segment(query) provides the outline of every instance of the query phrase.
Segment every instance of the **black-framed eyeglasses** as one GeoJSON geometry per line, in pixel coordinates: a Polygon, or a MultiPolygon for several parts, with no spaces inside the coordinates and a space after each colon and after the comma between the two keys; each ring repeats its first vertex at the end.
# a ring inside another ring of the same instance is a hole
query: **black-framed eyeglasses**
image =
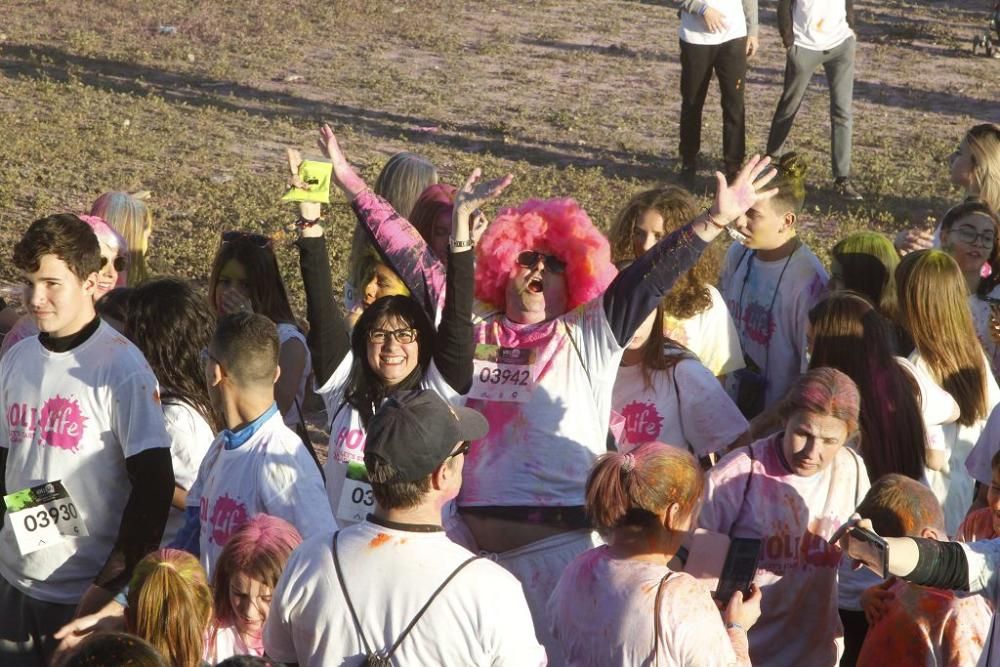
{"type": "Polygon", "coordinates": [[[564,272],[566,268],[566,263],[554,255],[546,254],[538,251],[530,250],[520,252],[516,260],[517,264],[525,268],[534,268],[540,260],[544,260],[544,266],[546,270],[556,274],[560,274],[564,272]]]}
{"type": "Polygon", "coordinates": [[[378,344],[384,344],[390,336],[396,340],[399,344],[408,344],[417,340],[418,332],[415,328],[403,328],[395,330],[387,330],[375,328],[368,331],[368,340],[373,343],[378,344]]]}
{"type": "MultiPolygon", "coordinates": [[[[112,265],[116,272],[122,272],[128,269],[129,265],[128,257],[119,255],[112,260],[112,265]]],[[[102,269],[106,267],[108,263],[108,258],[102,255],[100,265],[102,269]]]]}
{"type": "Polygon", "coordinates": [[[457,450],[451,453],[446,459],[450,459],[456,457],[460,455],[468,455],[471,449],[471,443],[467,441],[464,441],[457,450]]]}
{"type": "Polygon", "coordinates": [[[972,245],[977,245],[981,247],[992,247],[996,240],[996,234],[991,230],[986,231],[982,233],[978,233],[972,228],[967,226],[963,226],[954,229],[955,235],[963,242],[972,245]]]}
{"type": "Polygon", "coordinates": [[[221,238],[223,244],[241,241],[247,241],[262,248],[270,248],[273,243],[273,238],[257,233],[247,232],[239,230],[222,231],[221,238]]]}

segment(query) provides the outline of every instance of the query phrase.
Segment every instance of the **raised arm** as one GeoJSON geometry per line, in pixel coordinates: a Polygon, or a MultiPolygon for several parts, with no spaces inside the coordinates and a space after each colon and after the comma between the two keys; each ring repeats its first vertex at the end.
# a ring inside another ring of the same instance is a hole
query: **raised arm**
{"type": "Polygon", "coordinates": [[[776,172],[768,168],[771,159],[754,156],[744,167],[730,186],[721,172],[716,172],[717,192],[713,205],[684,227],[667,236],[620,273],[609,286],[604,296],[604,308],[617,342],[624,347],[629,342],[639,326],[669,291],[677,280],[693,266],[703,251],[729,224],[739,221],[755,203],[773,197],[777,190],[760,191],[774,176],[776,172]]]}
{"type": "Polygon", "coordinates": [[[347,160],[333,132],[327,124],[320,129],[319,146],[333,164],[332,179],[351,204],[359,223],[365,229],[380,253],[401,278],[412,294],[433,319],[444,297],[446,274],[444,266],[434,255],[418,231],[385,200],[373,193],[347,160]]]}
{"type": "Polygon", "coordinates": [[[434,350],[434,361],[438,370],[452,388],[460,394],[465,394],[471,386],[475,345],[473,334],[472,311],[474,284],[474,240],[472,227],[474,223],[476,210],[487,201],[499,196],[513,180],[511,175],[488,182],[479,182],[481,171],[477,167],[457,194],[453,212],[445,304],[434,350]]]}

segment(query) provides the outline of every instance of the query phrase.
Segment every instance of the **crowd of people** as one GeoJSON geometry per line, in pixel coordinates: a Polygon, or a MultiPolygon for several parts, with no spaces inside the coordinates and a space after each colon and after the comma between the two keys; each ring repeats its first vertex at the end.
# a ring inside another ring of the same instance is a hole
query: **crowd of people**
{"type": "MultiPolygon", "coordinates": [[[[292,308],[270,237],[242,230],[222,231],[204,294],[187,280],[157,275],[146,259],[155,218],[146,193],[106,192],[88,212],[51,214],[26,226],[9,259],[25,282],[21,307],[0,304],[0,666],[423,665],[568,666],[669,665],[769,666],[1000,665],[1000,384],[1000,125],[979,123],[962,136],[945,176],[966,193],[931,230],[853,233],[832,243],[827,267],[798,235],[809,170],[801,156],[781,152],[813,71],[824,65],[831,91],[831,160],[837,193],[849,201],[861,198],[849,180],[854,43],[852,2],[778,2],[780,32],[788,50],[784,86],[763,157],[745,158],[743,80],[757,45],[757,0],[682,1],[680,185],[657,186],[624,200],[606,235],[573,198],[503,202],[511,175],[486,180],[476,168],[460,186],[441,183],[433,162],[413,153],[394,154],[371,187],[354,169],[328,125],[316,141],[330,167],[330,189],[349,203],[355,216],[343,297],[336,295],[321,203],[307,196],[288,214],[307,302],[304,320],[292,308]],[[710,206],[700,209],[694,194],[703,100],[713,71],[722,87],[724,159],[710,206]],[[889,545],[884,577],[851,558],[858,539],[844,524],[867,528],[889,545]],[[312,446],[306,412],[319,403],[329,444],[323,457],[312,446]]],[[[308,188],[299,151],[288,150],[291,194],[308,188]]]]}

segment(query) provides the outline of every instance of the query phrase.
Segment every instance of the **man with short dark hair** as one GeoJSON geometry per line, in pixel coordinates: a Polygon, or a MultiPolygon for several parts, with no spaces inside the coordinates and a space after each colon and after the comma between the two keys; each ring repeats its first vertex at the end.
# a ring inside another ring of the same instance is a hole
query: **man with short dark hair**
{"type": "Polygon", "coordinates": [[[474,410],[452,406],[432,390],[397,391],[378,409],[369,426],[364,457],[376,504],[375,512],[361,523],[329,536],[307,540],[293,554],[275,591],[264,634],[267,656],[282,662],[313,666],[361,664],[365,656],[392,654],[392,665],[480,665],[533,667],[546,664],[545,651],[538,642],[520,583],[511,574],[487,559],[476,559],[469,551],[449,540],[442,529],[442,509],[458,494],[468,442],[483,437],[489,429],[485,418],[474,410]]]}
{"type": "Polygon", "coordinates": [[[47,664],[54,642],[51,635],[76,614],[97,611],[124,586],[137,562],[160,542],[175,485],[156,378],[138,348],[97,317],[93,300],[101,258],[98,240],[89,226],[74,215],[62,214],[35,220],[14,248],[13,261],[25,279],[28,311],[41,333],[16,343],[0,362],[0,489],[7,509],[0,532],[0,663],[6,667],[47,664]]]}
{"type": "Polygon", "coordinates": [[[220,317],[212,340],[203,353],[205,378],[213,405],[223,417],[226,427],[213,442],[199,469],[198,476],[187,497],[187,521],[174,543],[199,556],[206,573],[211,576],[217,559],[228,538],[253,516],[264,513],[284,519],[296,527],[303,537],[331,533],[336,527],[319,470],[298,435],[285,425],[274,399],[274,385],[279,375],[279,340],[276,325],[261,314],[241,312],[220,317]]]}

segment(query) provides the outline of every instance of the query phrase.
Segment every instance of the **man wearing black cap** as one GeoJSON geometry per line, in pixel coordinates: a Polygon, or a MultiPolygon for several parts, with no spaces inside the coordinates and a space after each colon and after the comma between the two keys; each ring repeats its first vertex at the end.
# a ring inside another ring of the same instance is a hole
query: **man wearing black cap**
{"type": "Polygon", "coordinates": [[[390,655],[394,665],[513,665],[533,667],[546,664],[545,652],[537,641],[520,582],[492,561],[477,558],[447,538],[442,527],[442,509],[458,494],[468,442],[485,437],[489,427],[484,417],[475,410],[452,406],[431,390],[396,392],[379,409],[369,425],[364,460],[377,505],[365,521],[330,536],[317,537],[304,542],[291,557],[274,594],[264,635],[266,653],[274,660],[301,665],[361,665],[365,656],[390,655]]]}

